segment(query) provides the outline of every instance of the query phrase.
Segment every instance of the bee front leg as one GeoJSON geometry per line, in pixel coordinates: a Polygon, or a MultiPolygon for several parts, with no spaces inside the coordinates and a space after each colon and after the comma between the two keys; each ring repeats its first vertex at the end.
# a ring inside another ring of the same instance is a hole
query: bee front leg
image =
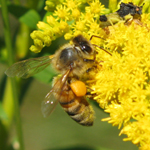
{"type": "Polygon", "coordinates": [[[94,67],[95,69],[94,61],[95,63],[95,59],[88,59],[84,58],[83,61],[87,63],[93,63],[92,67],[89,67],[86,71],[86,73],[88,73],[92,70],[93,70],[94,67]]]}
{"type": "Polygon", "coordinates": [[[84,58],[83,61],[86,62],[94,62],[96,60],[94,59],[88,59],[84,58]]]}

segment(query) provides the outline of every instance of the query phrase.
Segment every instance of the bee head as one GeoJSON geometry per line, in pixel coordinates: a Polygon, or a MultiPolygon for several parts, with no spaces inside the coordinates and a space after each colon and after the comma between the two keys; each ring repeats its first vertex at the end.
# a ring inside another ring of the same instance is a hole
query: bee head
{"type": "Polygon", "coordinates": [[[92,46],[89,41],[82,36],[83,35],[79,35],[77,36],[72,40],[75,46],[75,48],[80,49],[83,53],[90,54],[91,54],[93,50],[92,47],[92,46]]]}

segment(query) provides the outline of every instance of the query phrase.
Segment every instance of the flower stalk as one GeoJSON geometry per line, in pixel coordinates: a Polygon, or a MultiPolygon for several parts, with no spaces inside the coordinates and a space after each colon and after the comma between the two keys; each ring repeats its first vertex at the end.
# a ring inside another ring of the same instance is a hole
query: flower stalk
{"type": "MultiPolygon", "coordinates": [[[[8,95],[12,93],[12,101],[14,108],[15,122],[16,128],[19,144],[20,150],[24,150],[23,138],[22,131],[21,120],[20,115],[19,102],[17,88],[17,83],[15,78],[12,78],[7,80],[10,80],[10,82],[7,82],[10,84],[11,88],[12,91],[7,93],[8,95]]],[[[7,5],[7,1],[5,0],[0,0],[1,4],[2,16],[4,28],[5,40],[7,50],[8,60],[8,64],[9,66],[13,64],[14,62],[14,60],[13,56],[14,56],[12,44],[10,29],[9,23],[8,12],[7,5]]],[[[3,103],[7,104],[4,102],[3,102],[3,103]]],[[[9,110],[9,108],[6,109],[9,110]]]]}

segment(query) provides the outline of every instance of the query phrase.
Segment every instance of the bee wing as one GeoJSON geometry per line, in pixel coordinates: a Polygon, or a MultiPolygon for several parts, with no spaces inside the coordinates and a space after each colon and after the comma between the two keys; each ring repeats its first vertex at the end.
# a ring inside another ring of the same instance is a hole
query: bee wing
{"type": "Polygon", "coordinates": [[[46,117],[50,115],[52,113],[59,101],[59,99],[61,96],[63,89],[64,86],[67,80],[69,74],[71,70],[68,70],[61,78],[57,80],[53,87],[50,91],[46,96],[44,100],[43,102],[42,100],[41,110],[44,117],[46,117]]]}
{"type": "Polygon", "coordinates": [[[41,109],[42,113],[44,117],[46,117],[50,115],[53,111],[58,103],[58,101],[55,97],[54,94],[54,90],[52,89],[46,96],[44,100],[43,102],[42,100],[41,109]]]}
{"type": "Polygon", "coordinates": [[[34,58],[33,58],[21,61],[14,64],[8,68],[5,72],[6,75],[10,77],[16,77],[14,76],[25,78],[27,78],[43,70],[44,69],[50,64],[51,60],[51,56],[42,56],[44,57],[34,58]]]}

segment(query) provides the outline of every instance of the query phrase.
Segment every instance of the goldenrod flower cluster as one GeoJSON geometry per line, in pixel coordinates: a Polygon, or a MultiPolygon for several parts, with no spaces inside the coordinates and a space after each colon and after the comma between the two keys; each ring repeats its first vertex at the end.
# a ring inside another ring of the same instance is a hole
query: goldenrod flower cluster
{"type": "Polygon", "coordinates": [[[31,33],[31,37],[34,41],[34,45],[30,46],[30,50],[36,53],[40,52],[44,46],[50,46],[51,42],[52,41],[59,37],[64,36],[66,40],[70,40],[71,39],[75,36],[79,34],[81,34],[88,38],[93,34],[98,35],[102,32],[102,30],[97,23],[98,18],[99,20],[99,16],[104,10],[104,6],[98,1],[100,0],[90,0],[83,2],[82,1],[84,0],[58,0],[53,2],[48,0],[47,2],[46,0],[46,4],[49,4],[45,7],[47,11],[48,10],[54,9],[53,6],[55,7],[54,13],[51,15],[47,16],[46,23],[41,21],[37,24],[37,26],[39,30],[34,31],[31,33]],[[85,3],[85,2],[89,2],[87,7],[83,7],[85,3]],[[57,3],[59,4],[55,6],[56,2],[57,3]]]}
{"type": "MultiPolygon", "coordinates": [[[[71,39],[76,35],[81,34],[89,39],[91,35],[96,35],[102,38],[93,38],[91,42],[99,46],[101,46],[108,51],[112,53],[112,56],[97,48],[98,53],[96,57],[98,64],[98,71],[88,83],[96,96],[94,98],[105,111],[111,116],[102,120],[107,121],[113,125],[117,126],[121,130],[120,135],[125,133],[128,137],[123,140],[126,141],[130,140],[130,141],[139,146],[141,150],[150,150],[150,77],[150,15],[143,13],[141,17],[142,21],[132,21],[131,25],[126,25],[121,21],[114,25],[108,27],[107,30],[100,28],[99,23],[99,16],[105,12],[106,10],[99,0],[55,0],[57,1],[47,0],[45,9],[49,11],[53,10],[52,15],[47,16],[47,22],[39,22],[37,26],[39,30],[34,31],[30,34],[34,41],[34,45],[30,49],[35,52],[40,52],[44,46],[49,46],[53,40],[61,36],[64,36],[66,40],[71,39]]],[[[149,6],[148,5],[145,1],[145,6],[149,6]]]]}
{"type": "Polygon", "coordinates": [[[103,119],[103,121],[107,121],[120,128],[123,127],[120,134],[127,134],[128,137],[123,140],[131,140],[135,144],[140,144],[141,148],[145,150],[144,146],[150,146],[150,92],[149,76],[150,74],[150,41],[149,43],[150,33],[148,27],[150,27],[150,22],[148,21],[147,26],[138,26],[133,22],[130,26],[126,26],[122,23],[121,23],[109,28],[111,29],[111,33],[105,42],[109,42],[105,46],[112,50],[113,50],[112,55],[107,58],[102,58],[102,54],[99,54],[97,57],[103,60],[101,63],[102,67],[100,71],[96,75],[92,87],[97,96],[96,95],[95,100],[99,103],[101,107],[105,109],[105,112],[110,113],[110,117],[103,119]]]}

